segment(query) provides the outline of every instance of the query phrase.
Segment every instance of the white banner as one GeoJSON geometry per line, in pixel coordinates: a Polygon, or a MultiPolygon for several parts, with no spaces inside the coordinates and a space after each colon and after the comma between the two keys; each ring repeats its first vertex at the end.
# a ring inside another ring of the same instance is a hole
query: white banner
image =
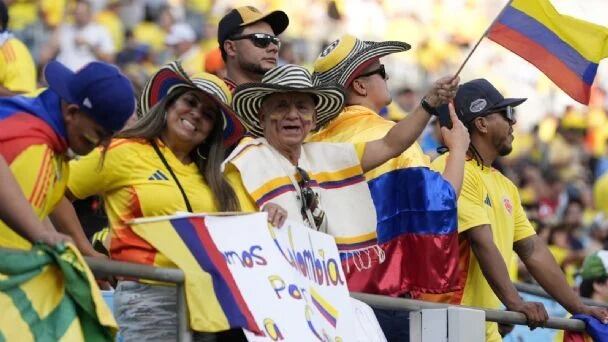
{"type": "Polygon", "coordinates": [[[214,242],[224,257],[241,293],[249,307],[264,336],[256,336],[246,330],[249,341],[385,341],[373,314],[362,317],[355,314],[347,288],[344,274],[335,242],[331,236],[311,230],[295,223],[288,222],[280,229],[268,227],[265,213],[239,216],[206,216],[206,224],[214,242]]]}

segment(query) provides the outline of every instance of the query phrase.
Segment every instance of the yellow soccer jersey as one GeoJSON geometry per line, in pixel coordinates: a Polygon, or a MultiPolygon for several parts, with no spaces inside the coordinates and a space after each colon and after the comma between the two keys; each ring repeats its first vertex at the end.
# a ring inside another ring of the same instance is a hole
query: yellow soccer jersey
{"type": "MultiPolygon", "coordinates": [[[[316,142],[347,142],[354,143],[367,142],[382,138],[396,123],[383,118],[369,109],[363,106],[354,105],[345,107],[342,113],[317,132],[308,137],[307,141],[316,142]]],[[[425,155],[418,144],[415,141],[409,148],[398,157],[390,160],[365,174],[368,181],[393,170],[402,168],[424,166],[430,166],[429,157],[425,155]]]]}
{"type": "MultiPolygon", "coordinates": [[[[81,199],[96,194],[102,195],[110,226],[110,255],[112,259],[153,265],[163,267],[176,267],[165,256],[158,252],[149,244],[134,233],[127,222],[133,218],[169,215],[187,211],[184,199],[175,181],[150,144],[143,140],[127,139],[114,139],[103,158],[100,149],[96,149],[88,155],[70,163],[71,176],[68,183],[69,190],[76,197],[81,199]]],[[[184,189],[194,212],[201,213],[209,213],[218,212],[212,191],[204,180],[194,163],[182,164],[169,149],[157,140],[158,146],[184,189]]],[[[237,195],[244,196],[244,192],[234,188],[237,195]]],[[[250,207],[242,205],[244,211],[253,211],[250,207]]],[[[241,203],[245,202],[243,198],[239,198],[241,203]]]]}
{"type": "MultiPolygon", "coordinates": [[[[513,257],[513,243],[520,240],[534,235],[535,231],[526,216],[520,201],[518,191],[514,184],[498,171],[493,168],[478,166],[476,160],[467,160],[465,164],[465,171],[461,193],[457,203],[458,213],[458,229],[460,233],[481,225],[490,225],[495,243],[506,265],[510,264],[513,257]]],[[[448,301],[452,303],[493,309],[497,309],[502,305],[484,277],[478,262],[469,245],[468,240],[460,238],[460,253],[461,281],[465,281],[463,290],[456,293],[452,293],[448,301]]],[[[496,323],[488,323],[487,328],[487,341],[500,341],[496,323]]],[[[436,159],[432,164],[433,168],[441,172],[445,169],[446,154],[436,159]]]]}
{"type": "MultiPolygon", "coordinates": [[[[44,219],[51,213],[62,198],[66,188],[68,176],[68,165],[66,157],[61,154],[57,154],[47,145],[41,144],[26,146],[10,163],[10,168],[20,187],[37,215],[40,219],[44,219]]],[[[1,220],[0,223],[0,246],[14,248],[29,249],[31,246],[30,242],[23,238],[5,225],[1,220]]]]}
{"type": "Polygon", "coordinates": [[[0,85],[12,91],[17,92],[28,93],[33,92],[36,88],[36,68],[32,57],[26,46],[20,40],[13,38],[9,38],[0,48],[0,85]]]}

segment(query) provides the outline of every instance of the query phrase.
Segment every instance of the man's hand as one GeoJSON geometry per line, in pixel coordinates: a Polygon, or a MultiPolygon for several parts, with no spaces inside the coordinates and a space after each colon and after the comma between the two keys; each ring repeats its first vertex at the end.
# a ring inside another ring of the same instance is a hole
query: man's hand
{"type": "Polygon", "coordinates": [[[73,243],[72,237],[60,233],[55,231],[41,230],[36,232],[35,236],[31,237],[34,242],[40,242],[46,244],[50,246],[55,246],[59,244],[68,242],[73,243]]]}
{"type": "Polygon", "coordinates": [[[514,311],[523,313],[527,317],[528,325],[532,330],[538,327],[542,327],[546,323],[549,318],[548,314],[545,308],[542,303],[536,302],[523,302],[523,301],[519,304],[506,307],[510,311],[514,311]]]}
{"type": "Polygon", "coordinates": [[[267,203],[261,210],[268,213],[268,222],[272,224],[274,227],[281,228],[283,225],[287,217],[287,211],[280,206],[276,204],[272,203],[267,203]]]}
{"type": "Polygon", "coordinates": [[[608,324],[608,309],[599,307],[587,306],[585,305],[581,311],[576,313],[589,315],[594,317],[601,321],[602,323],[607,324],[608,324]]]}
{"type": "Polygon", "coordinates": [[[451,76],[441,78],[435,82],[430,90],[426,94],[424,97],[430,106],[435,107],[435,108],[447,103],[455,97],[458,86],[460,79],[459,77],[453,78],[451,76]]]}
{"type": "Polygon", "coordinates": [[[470,141],[469,133],[467,129],[459,118],[457,117],[453,103],[450,102],[448,106],[449,110],[450,118],[452,122],[452,126],[451,130],[446,127],[441,127],[441,132],[443,140],[445,144],[448,148],[451,153],[458,152],[464,153],[468,150],[470,141]]]}

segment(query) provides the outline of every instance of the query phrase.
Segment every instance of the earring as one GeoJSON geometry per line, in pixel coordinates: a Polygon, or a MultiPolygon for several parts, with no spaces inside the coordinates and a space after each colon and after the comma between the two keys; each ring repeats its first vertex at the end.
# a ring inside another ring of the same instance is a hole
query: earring
{"type": "Polygon", "coordinates": [[[200,146],[196,148],[196,152],[199,157],[203,160],[204,160],[208,159],[200,152],[200,146]]]}

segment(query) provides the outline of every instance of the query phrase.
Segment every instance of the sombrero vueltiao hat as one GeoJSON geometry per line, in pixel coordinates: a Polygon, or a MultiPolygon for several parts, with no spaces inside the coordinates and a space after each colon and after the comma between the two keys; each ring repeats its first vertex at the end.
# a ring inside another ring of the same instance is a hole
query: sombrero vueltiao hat
{"type": "Polygon", "coordinates": [[[404,42],[396,41],[375,42],[371,41],[362,41],[351,35],[347,34],[336,40],[326,47],[314,62],[314,68],[313,77],[315,84],[329,84],[336,83],[343,87],[347,87],[352,81],[357,76],[374,61],[389,54],[406,51],[410,49],[410,45],[404,42]]]}
{"type": "Polygon", "coordinates": [[[160,68],[148,81],[144,87],[139,102],[137,113],[138,119],[147,114],[150,110],[153,107],[172,91],[180,87],[185,87],[200,90],[209,95],[221,108],[221,112],[224,142],[225,146],[230,146],[238,142],[245,132],[245,130],[237,115],[230,106],[232,95],[224,81],[214,75],[202,72],[190,77],[184,72],[179,61],[174,61],[160,68]]]}
{"type": "Polygon", "coordinates": [[[258,113],[266,96],[276,93],[291,92],[299,92],[312,94],[317,97],[316,106],[316,126],[320,127],[338,115],[341,111],[343,107],[345,99],[345,95],[342,88],[334,85],[324,86],[314,86],[310,72],[303,67],[291,64],[286,64],[272,69],[267,72],[262,79],[261,83],[249,83],[238,86],[235,90],[233,105],[234,110],[239,114],[243,123],[254,136],[263,136],[263,132],[259,118],[258,113]]]}

